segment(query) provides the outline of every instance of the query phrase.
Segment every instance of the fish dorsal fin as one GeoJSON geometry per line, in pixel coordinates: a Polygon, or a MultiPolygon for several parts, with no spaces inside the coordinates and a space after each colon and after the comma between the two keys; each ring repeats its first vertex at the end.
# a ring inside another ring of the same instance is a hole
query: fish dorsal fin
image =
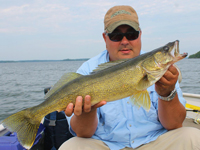
{"type": "Polygon", "coordinates": [[[46,99],[50,96],[56,91],[60,88],[62,87],[69,82],[83,75],[73,72],[69,72],[71,73],[65,73],[60,79],[59,81],[58,79],[58,81],[50,90],[45,96],[45,100],[46,99]]]}
{"type": "Polygon", "coordinates": [[[131,97],[130,98],[131,103],[137,107],[140,108],[141,106],[147,111],[149,111],[151,104],[151,102],[149,94],[147,90],[143,90],[145,91],[135,91],[131,97]]]}
{"type": "Polygon", "coordinates": [[[104,63],[103,63],[99,65],[98,66],[97,68],[93,70],[94,71],[90,73],[93,74],[97,72],[105,69],[116,65],[126,61],[130,59],[122,59],[120,60],[112,61],[104,63]]]}

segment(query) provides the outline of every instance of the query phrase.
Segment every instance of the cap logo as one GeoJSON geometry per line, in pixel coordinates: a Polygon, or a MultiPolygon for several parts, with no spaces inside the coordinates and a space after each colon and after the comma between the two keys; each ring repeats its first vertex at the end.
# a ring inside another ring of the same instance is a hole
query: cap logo
{"type": "Polygon", "coordinates": [[[120,10],[116,12],[110,17],[113,18],[115,16],[122,14],[126,14],[131,15],[131,13],[124,10],[120,10]]]}

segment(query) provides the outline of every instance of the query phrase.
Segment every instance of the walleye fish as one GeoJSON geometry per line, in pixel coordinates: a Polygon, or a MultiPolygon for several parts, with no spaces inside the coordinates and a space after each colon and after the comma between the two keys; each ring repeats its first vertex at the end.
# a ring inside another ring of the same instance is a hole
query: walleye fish
{"type": "Polygon", "coordinates": [[[30,149],[33,144],[41,121],[44,116],[54,111],[63,111],[69,103],[74,103],[77,96],[85,97],[86,95],[90,95],[92,104],[95,104],[103,100],[112,101],[124,98],[130,96],[130,100],[138,107],[143,107],[147,112],[150,108],[151,102],[148,91],[146,89],[152,85],[160,79],[167,70],[170,65],[186,57],[188,53],[179,54],[179,41],[174,41],[152,51],[131,59],[121,60],[116,61],[107,63],[101,65],[89,75],[84,76],[76,73],[70,73],[64,74],[61,78],[52,88],[46,95],[45,98],[46,100],[37,106],[31,107],[16,113],[3,120],[3,125],[7,127],[11,132],[17,132],[18,139],[22,146],[28,149],[30,149]]]}

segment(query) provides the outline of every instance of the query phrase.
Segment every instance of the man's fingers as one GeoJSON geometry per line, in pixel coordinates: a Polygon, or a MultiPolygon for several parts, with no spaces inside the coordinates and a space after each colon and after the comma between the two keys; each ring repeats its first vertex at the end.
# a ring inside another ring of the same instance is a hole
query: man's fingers
{"type": "Polygon", "coordinates": [[[81,96],[79,96],[76,98],[76,102],[74,110],[74,114],[78,116],[80,116],[82,113],[82,100],[83,100],[81,96]]]}
{"type": "Polygon", "coordinates": [[[164,77],[161,77],[159,81],[157,81],[155,85],[156,91],[159,95],[163,96],[167,96],[171,93],[170,92],[174,90],[176,82],[177,82],[178,76],[179,74],[177,68],[172,65],[171,65],[168,70],[167,70],[163,76],[164,77]]]}
{"type": "Polygon", "coordinates": [[[104,100],[102,100],[102,101],[92,106],[92,108],[97,108],[102,106],[106,104],[107,102],[104,100]]]}
{"type": "Polygon", "coordinates": [[[76,99],[76,103],[74,109],[73,107],[73,103],[68,104],[67,108],[65,109],[65,113],[68,117],[72,115],[73,111],[76,116],[80,116],[83,112],[89,113],[92,109],[92,108],[94,109],[102,106],[106,104],[106,101],[104,100],[98,103],[91,107],[91,98],[88,94],[87,96],[86,94],[84,102],[84,107],[83,104],[83,98],[80,96],[79,95],[76,99]]]}
{"type": "Polygon", "coordinates": [[[162,76],[158,82],[159,82],[159,83],[164,85],[167,86],[167,85],[170,86],[176,83],[176,82],[178,78],[178,74],[179,76],[178,70],[172,65],[171,65],[168,70],[167,70],[163,76],[163,78],[162,76]]]}
{"type": "Polygon", "coordinates": [[[172,64],[168,69],[163,76],[164,77],[169,81],[172,80],[177,79],[179,74],[178,70],[176,68],[176,66],[175,68],[172,64]]]}
{"type": "Polygon", "coordinates": [[[169,82],[164,76],[160,78],[161,79],[157,81],[160,85],[165,86],[166,86],[170,84],[170,80],[169,82]]]}
{"type": "Polygon", "coordinates": [[[72,115],[73,111],[73,103],[69,103],[66,109],[65,110],[65,114],[69,117],[72,115]]]}
{"type": "Polygon", "coordinates": [[[91,110],[91,97],[88,95],[85,96],[84,107],[84,112],[90,112],[91,110]]]}
{"type": "Polygon", "coordinates": [[[178,75],[179,73],[179,72],[174,64],[173,64],[167,69],[174,75],[178,75]]]}

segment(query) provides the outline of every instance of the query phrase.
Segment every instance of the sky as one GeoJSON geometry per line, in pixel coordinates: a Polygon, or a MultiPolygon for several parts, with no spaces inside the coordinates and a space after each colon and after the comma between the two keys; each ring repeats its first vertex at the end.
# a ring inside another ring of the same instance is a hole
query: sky
{"type": "Polygon", "coordinates": [[[102,35],[104,28],[104,16],[108,9],[116,5],[130,5],[137,11],[142,32],[142,50],[146,51],[150,51],[166,44],[171,41],[178,40],[180,41],[180,53],[186,52],[190,55],[200,51],[199,42],[200,44],[200,4],[199,0],[151,0],[140,0],[142,1],[134,0],[71,0],[0,0],[0,60],[58,60],[67,59],[90,58],[98,54],[106,48],[102,35]]]}

